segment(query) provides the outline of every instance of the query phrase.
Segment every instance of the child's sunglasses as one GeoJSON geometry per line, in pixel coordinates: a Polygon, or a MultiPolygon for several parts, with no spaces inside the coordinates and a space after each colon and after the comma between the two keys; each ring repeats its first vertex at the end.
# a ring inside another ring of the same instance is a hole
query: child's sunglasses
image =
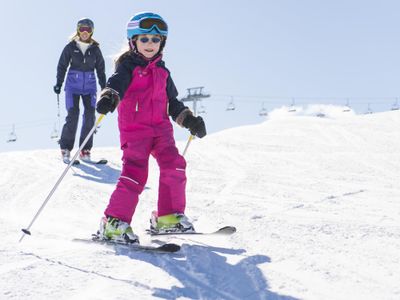
{"type": "Polygon", "coordinates": [[[91,34],[93,30],[92,29],[91,27],[87,26],[80,26],[79,28],[78,26],[78,31],[81,33],[86,32],[90,34],[91,34]]]}
{"type": "Polygon", "coordinates": [[[156,44],[160,43],[161,39],[162,38],[156,37],[149,38],[147,37],[143,37],[139,38],[139,41],[142,43],[147,43],[151,40],[152,42],[156,44]]]}

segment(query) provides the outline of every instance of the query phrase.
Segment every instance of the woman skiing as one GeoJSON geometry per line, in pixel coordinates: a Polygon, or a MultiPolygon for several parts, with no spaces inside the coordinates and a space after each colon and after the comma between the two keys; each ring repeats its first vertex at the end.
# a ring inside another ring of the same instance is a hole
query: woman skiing
{"type": "Polygon", "coordinates": [[[139,244],[139,238],[134,234],[130,225],[139,197],[145,186],[148,174],[148,162],[150,154],[155,158],[160,169],[158,200],[158,211],[152,213],[151,232],[175,232],[194,231],[193,226],[184,214],[186,202],[185,193],[186,177],[185,173],[186,163],[183,157],[178,152],[173,135],[173,129],[169,116],[178,124],[189,129],[192,134],[202,138],[207,134],[203,118],[193,116],[192,112],[177,99],[178,94],[169,72],[162,60],[162,52],[167,40],[168,28],[166,23],[160,15],[149,12],[137,14],[131,18],[127,25],[127,36],[129,44],[129,50],[124,53],[117,59],[115,73],[110,77],[97,105],[97,111],[103,115],[113,111],[118,105],[118,118],[123,165],[121,175],[114,191],[111,196],[100,225],[100,238],[139,244]]]}
{"type": "MultiPolygon", "coordinates": [[[[82,126],[80,135],[79,146],[83,142],[95,123],[96,91],[97,93],[96,80],[94,70],[96,69],[100,87],[103,89],[106,83],[105,66],[104,59],[100,50],[99,45],[93,38],[94,24],[92,20],[85,18],[78,21],[76,32],[70,41],[63,50],[58,63],[57,72],[57,82],[53,89],[56,94],[60,94],[66,72],[69,66],[65,87],[65,91],[67,115],[59,143],[61,149],[63,161],[68,164],[70,160],[70,152],[73,148],[78,124],[79,114],[79,100],[81,96],[84,110],[82,126]]],[[[93,137],[91,137],[83,148],[80,154],[82,160],[90,161],[90,151],[93,145],[93,137]]]]}

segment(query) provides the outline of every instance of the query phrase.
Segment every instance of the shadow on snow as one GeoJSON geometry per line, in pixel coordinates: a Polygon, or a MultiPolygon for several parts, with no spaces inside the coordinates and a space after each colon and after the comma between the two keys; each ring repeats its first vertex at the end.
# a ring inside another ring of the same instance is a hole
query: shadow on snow
{"type": "Polygon", "coordinates": [[[293,300],[298,299],[293,297],[280,295],[269,290],[268,282],[258,267],[259,264],[271,262],[270,257],[263,255],[256,255],[244,258],[236,264],[229,264],[224,254],[229,255],[242,255],[246,250],[239,250],[208,246],[183,244],[179,254],[168,254],[164,255],[156,254],[133,252],[128,249],[120,247],[115,247],[116,254],[147,262],[163,270],[180,281],[182,287],[175,286],[170,289],[157,288],[153,287],[153,296],[165,299],[175,299],[181,297],[186,297],[190,299],[277,299],[293,300]]]}
{"type": "MultiPolygon", "coordinates": [[[[98,164],[99,165],[91,164],[80,163],[74,167],[84,172],[84,174],[80,174],[76,172],[72,175],[80,178],[100,183],[112,184],[116,184],[121,174],[121,170],[110,167],[108,164],[104,165],[98,164]]],[[[147,185],[144,190],[151,189],[147,185]]]]}
{"type": "Polygon", "coordinates": [[[80,174],[76,172],[72,175],[85,179],[101,183],[114,184],[117,182],[121,172],[119,169],[112,168],[108,164],[104,165],[95,165],[89,164],[81,163],[73,167],[76,168],[84,172],[84,174],[80,174]]]}

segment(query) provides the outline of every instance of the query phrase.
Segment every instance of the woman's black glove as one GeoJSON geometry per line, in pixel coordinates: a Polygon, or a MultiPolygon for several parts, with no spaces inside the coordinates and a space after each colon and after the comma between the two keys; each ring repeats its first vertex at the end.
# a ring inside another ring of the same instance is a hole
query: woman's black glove
{"type": "Polygon", "coordinates": [[[114,90],[109,88],[105,88],[101,93],[100,96],[100,100],[97,102],[96,111],[101,114],[106,114],[109,112],[113,112],[118,105],[120,100],[119,97],[118,93],[114,90]]]}
{"type": "Polygon", "coordinates": [[[182,125],[184,126],[184,127],[189,129],[191,134],[196,136],[200,138],[203,138],[206,134],[206,129],[204,121],[200,116],[196,117],[190,114],[184,118],[182,125]]]}
{"type": "Polygon", "coordinates": [[[61,85],[57,84],[53,87],[54,92],[57,94],[57,95],[61,93],[61,85]]]}

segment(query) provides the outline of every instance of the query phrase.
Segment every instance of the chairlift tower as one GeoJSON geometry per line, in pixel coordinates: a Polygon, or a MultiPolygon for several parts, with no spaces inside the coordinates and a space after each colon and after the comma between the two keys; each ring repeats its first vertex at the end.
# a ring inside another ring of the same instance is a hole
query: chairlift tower
{"type": "Polygon", "coordinates": [[[202,100],[204,98],[210,97],[210,94],[204,94],[203,92],[203,88],[205,87],[193,87],[187,89],[188,93],[186,97],[180,100],[183,102],[193,102],[193,113],[196,117],[197,113],[197,102],[202,100]]]}

